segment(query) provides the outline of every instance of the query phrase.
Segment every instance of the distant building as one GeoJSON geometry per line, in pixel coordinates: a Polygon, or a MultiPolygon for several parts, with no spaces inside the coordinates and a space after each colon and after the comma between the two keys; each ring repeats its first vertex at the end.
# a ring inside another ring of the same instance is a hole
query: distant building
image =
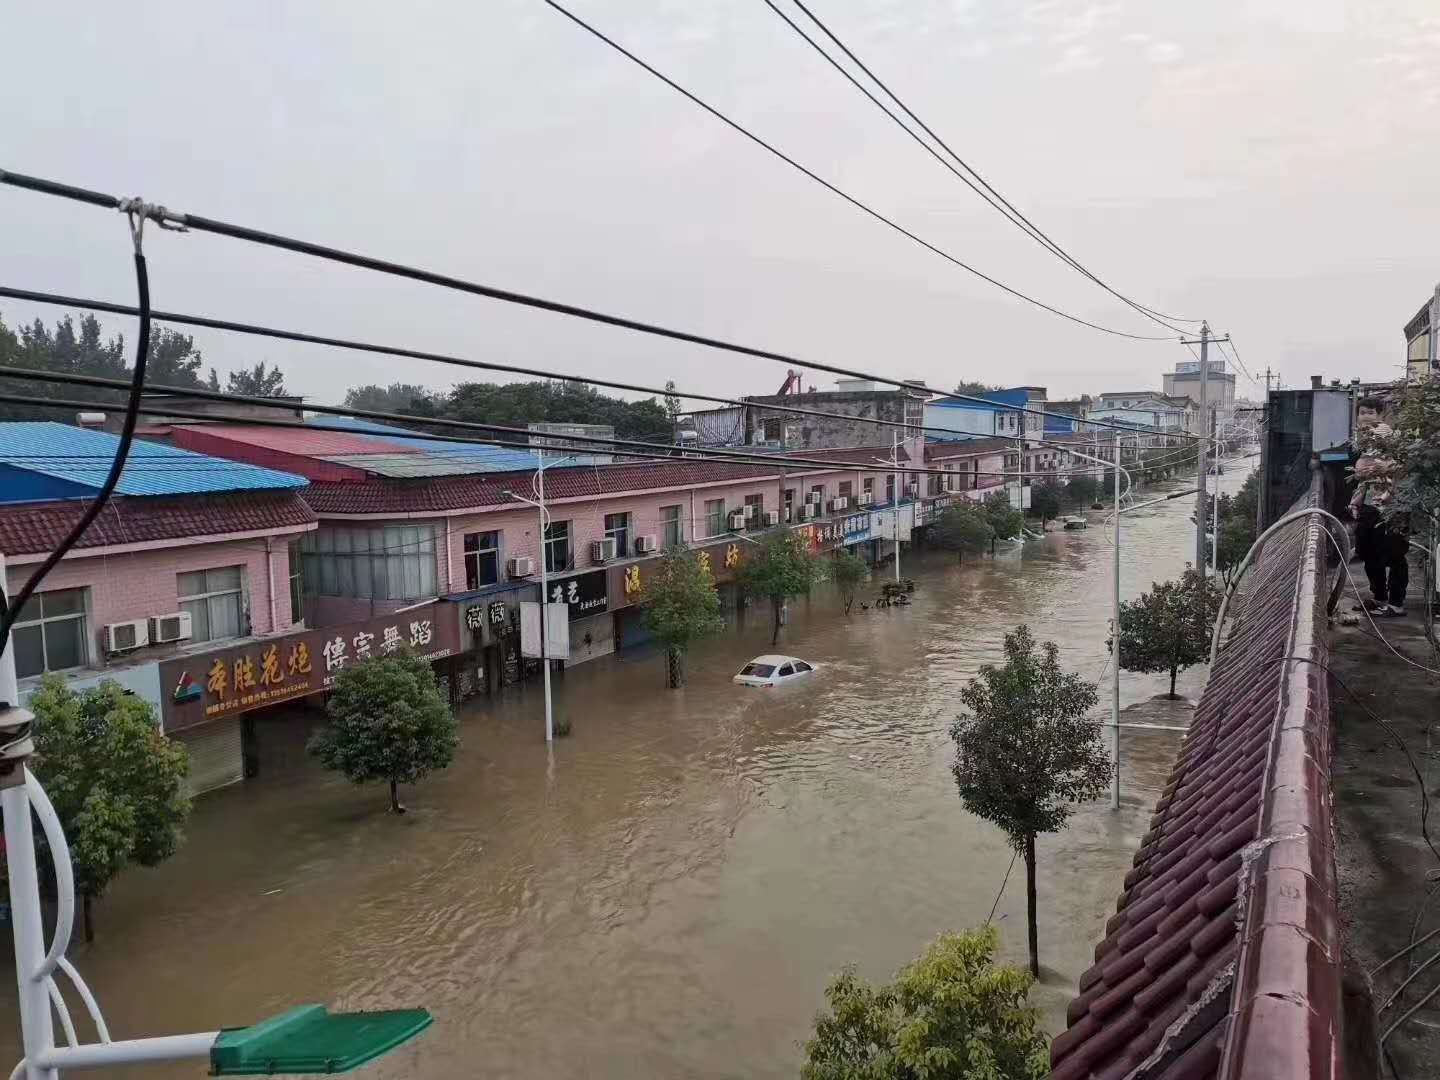
{"type": "MultiPolygon", "coordinates": [[[[1207,360],[1206,400],[1209,410],[1223,417],[1230,415],[1234,408],[1236,393],[1236,376],[1226,370],[1226,361],[1222,359],[1207,360]]],[[[1186,397],[1199,406],[1201,376],[1199,360],[1176,362],[1175,371],[1162,375],[1164,396],[1175,398],[1186,397]]]]}
{"type": "Polygon", "coordinates": [[[1043,419],[1043,430],[1046,435],[1073,433],[1085,430],[1085,426],[1081,423],[1087,416],[1094,402],[1087,394],[1073,400],[1047,401],[1045,407],[1047,414],[1043,419]]]}
{"type": "Polygon", "coordinates": [[[969,398],[941,397],[925,405],[926,434],[929,439],[945,440],[972,437],[1000,437],[1038,439],[1044,435],[1044,416],[1025,409],[1044,410],[1046,391],[1043,387],[1016,387],[969,398]]]}
{"type": "MultiPolygon", "coordinates": [[[[168,407],[190,414],[200,414],[206,419],[196,419],[192,416],[176,417],[147,413],[141,418],[144,424],[189,424],[228,420],[237,421],[301,421],[304,415],[303,398],[299,396],[282,396],[269,399],[275,405],[259,405],[199,396],[147,392],[141,395],[141,406],[153,410],[168,407]]],[[[124,408],[117,408],[109,412],[98,414],[98,424],[90,421],[96,414],[82,414],[81,426],[99,426],[108,431],[118,434],[124,422],[124,408]]]]}
{"type": "Polygon", "coordinates": [[[1101,394],[1087,414],[1089,419],[1126,423],[1139,427],[1178,433],[1192,431],[1199,409],[1186,397],[1172,397],[1150,391],[1126,391],[1101,394]]]}
{"type": "MultiPolygon", "coordinates": [[[[556,449],[576,451],[585,454],[585,464],[607,464],[614,460],[614,454],[609,452],[603,445],[583,440],[603,439],[614,440],[616,436],[614,425],[561,422],[533,422],[526,425],[531,434],[528,441],[531,445],[552,450],[556,449]]],[[[660,432],[643,441],[669,441],[660,432]]]]}
{"type": "Polygon", "coordinates": [[[897,431],[902,444],[919,438],[925,414],[925,394],[907,389],[883,389],[872,381],[851,379],[838,382],[836,391],[809,391],[744,397],[745,405],[700,411],[690,414],[698,445],[706,447],[757,446],[794,451],[847,448],[862,446],[889,447],[897,431]],[[834,417],[823,417],[794,412],[789,406],[843,415],[834,417]],[[878,425],[874,420],[888,421],[878,425]]]}
{"type": "Polygon", "coordinates": [[[1440,329],[1440,285],[1437,285],[1433,294],[1404,328],[1406,340],[1406,379],[1410,381],[1428,377],[1440,369],[1440,347],[1437,343],[1437,333],[1440,329]]]}

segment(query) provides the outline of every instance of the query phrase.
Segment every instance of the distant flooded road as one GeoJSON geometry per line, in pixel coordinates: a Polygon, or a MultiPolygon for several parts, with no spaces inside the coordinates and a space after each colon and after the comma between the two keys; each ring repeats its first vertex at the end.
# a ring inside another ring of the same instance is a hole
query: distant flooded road
{"type": "MultiPolygon", "coordinates": [[[[827,590],[795,606],[781,648],[821,665],[809,683],[779,691],[744,691],[728,679],[749,656],[769,651],[768,611],[755,607],[744,625],[692,656],[686,689],[667,693],[657,655],[598,661],[565,674],[556,691],[575,733],[546,750],[538,685],[465,710],[456,764],[405,794],[410,814],[389,816],[384,786],[358,788],[318,770],[303,754],[305,730],[262,724],[263,776],[199,799],[183,851],[158,870],[128,870],[96,908],[97,942],[70,953],[98,995],[117,1039],[249,1023],[298,1002],[319,1001],[350,1009],[428,1005],[438,1023],[416,1042],[365,1071],[375,1077],[793,1077],[827,979],[845,963],[882,978],[913,958],[939,931],[983,923],[1012,858],[1000,833],[962,810],[949,772],[957,691],[981,664],[1000,656],[1002,633],[1022,621],[1060,645],[1067,666],[1093,679],[1103,672],[1111,553],[1097,515],[1092,526],[957,564],[949,554],[906,560],[904,573],[920,582],[912,607],[842,614],[827,590]]],[[[1040,949],[1046,975],[1036,994],[1052,1034],[1099,937],[1180,737],[1138,731],[1123,738],[1124,807],[1084,806],[1066,832],[1040,842],[1040,949]]],[[[1179,573],[1194,551],[1190,498],[1126,516],[1123,583],[1127,597],[1179,573]]],[[[1005,957],[1024,960],[1024,874],[1017,869],[998,907],[1005,957]]],[[[1125,705],[1165,691],[1167,678],[1123,675],[1125,705]]],[[[20,1057],[13,983],[3,986],[9,1060],[20,1057]]],[[[146,1069],[145,1076],[201,1076],[203,1065],[146,1069]]],[[[1197,693],[1203,671],[1182,674],[1182,691],[1197,693]]],[[[1229,492],[1244,480],[1239,469],[1223,478],[1229,492]]]]}

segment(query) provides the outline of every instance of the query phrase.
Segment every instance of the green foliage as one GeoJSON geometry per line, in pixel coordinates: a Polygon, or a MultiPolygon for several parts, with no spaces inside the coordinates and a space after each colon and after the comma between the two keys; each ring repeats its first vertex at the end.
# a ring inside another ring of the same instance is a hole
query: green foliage
{"type": "Polygon", "coordinates": [[[1065,490],[1053,480],[1031,486],[1031,512],[1040,516],[1042,523],[1060,515],[1065,490]]]}
{"type": "Polygon", "coordinates": [[[842,549],[833,555],[828,570],[830,578],[834,582],[843,602],[845,614],[849,616],[859,585],[869,577],[869,568],[863,559],[847,549],[842,549]]]}
{"type": "Polygon", "coordinates": [[[455,718],[435,679],[429,662],[414,657],[395,655],[368,659],[345,667],[336,678],[327,705],[328,724],[313,735],[308,748],[327,769],[339,771],[356,784],[385,779],[390,782],[392,809],[402,813],[396,790],[398,783],[414,783],[432,771],[447,767],[453,760],[459,737],[455,718]]]}
{"type": "Polygon", "coordinates": [[[677,421],[683,410],[683,406],[680,398],[676,392],[677,388],[674,380],[667,380],[664,388],[665,392],[663,406],[665,413],[672,425],[677,421]]]}
{"type": "Polygon", "coordinates": [[[719,632],[724,625],[720,612],[720,602],[712,575],[698,557],[698,553],[684,546],[677,546],[666,550],[658,561],[641,597],[644,624],[665,647],[667,655],[667,683],[672,689],[683,684],[683,654],[696,642],[719,632]]]}
{"type": "Polygon", "coordinates": [[[789,598],[807,593],[821,576],[821,568],[803,536],[790,530],[776,529],[766,534],[742,562],[738,576],[740,584],[749,594],[767,598],[771,601],[774,618],[772,644],[778,642],[780,627],[780,611],[789,598]]]}
{"type": "Polygon", "coordinates": [[[961,501],[947,507],[942,513],[934,528],[936,541],[944,548],[955,551],[963,562],[963,552],[981,550],[994,538],[995,534],[985,507],[968,501],[961,501]]]}
{"type": "Polygon", "coordinates": [[[1170,697],[1175,697],[1175,682],[1178,671],[1208,659],[1213,626],[1223,594],[1212,579],[1204,579],[1192,568],[1187,568],[1180,580],[1154,584],[1149,592],[1121,605],[1119,663],[1124,670],[1143,673],[1170,672],[1170,697]]]}
{"type": "Polygon", "coordinates": [[[1006,388],[999,385],[990,385],[979,381],[967,380],[961,380],[956,386],[953,392],[958,395],[975,396],[986,396],[1006,388]]]}
{"type": "Polygon", "coordinates": [[[672,426],[664,407],[653,398],[633,402],[605,395],[588,385],[543,381],[499,384],[483,383],[462,383],[454,387],[443,409],[444,417],[495,424],[523,426],[532,422],[563,422],[613,425],[619,437],[642,437],[670,441],[672,426]]]}
{"type": "Polygon", "coordinates": [[[433,417],[439,414],[443,397],[418,384],[392,383],[385,387],[374,384],[369,384],[349,389],[344,397],[344,407],[352,409],[405,414],[420,417],[433,417]]]}
{"type": "Polygon", "coordinates": [[[1388,514],[1418,511],[1433,515],[1440,512],[1440,379],[1427,379],[1407,384],[1403,389],[1392,424],[1381,424],[1362,432],[1356,441],[1358,450],[1379,458],[1380,470],[1372,475],[1393,480],[1393,493],[1382,513],[1388,514]]]}
{"type": "Polygon", "coordinates": [[[848,967],[826,987],[828,1010],[817,1017],[814,1036],[807,1042],[802,1077],[806,1080],[1036,1080],[1049,1073],[1047,1041],[1039,1026],[1037,1011],[1026,1002],[1033,979],[1022,970],[994,964],[999,932],[989,925],[981,930],[944,934],[890,983],[872,987],[848,967]]]}
{"type": "Polygon", "coordinates": [[[277,366],[269,367],[263,360],[255,364],[253,368],[247,368],[228,373],[227,393],[263,397],[284,397],[288,393],[284,385],[283,374],[277,366]]]}
{"type": "Polygon", "coordinates": [[[1095,798],[1103,791],[1111,776],[1111,762],[1100,744],[1100,724],[1089,715],[1099,699],[1093,684],[1059,668],[1057,647],[1052,641],[1039,645],[1023,623],[1004,637],[1005,664],[985,664],[960,692],[963,710],[950,731],[957,748],[953,772],[961,800],[969,811],[999,827],[1026,862],[1031,973],[1039,973],[1035,896],[1035,837],[1062,829],[1072,813],[1074,803],[1095,798]]]}
{"type": "Polygon", "coordinates": [[[1235,496],[1221,494],[1218,503],[1218,546],[1216,566],[1228,587],[1233,574],[1255,541],[1257,533],[1257,515],[1259,491],[1259,475],[1257,471],[1251,473],[1235,496]]]}
{"type": "Polygon", "coordinates": [[[112,879],[130,863],[153,867],[177,851],[191,803],[185,785],[188,763],[185,748],[161,734],[152,706],[109,681],[77,694],[59,676],[47,675],[29,705],[35,716],[35,756],[30,765],[51,799],[70,845],[77,893],[86,900],[87,939],[89,899],[101,896],[112,879]]]}
{"type": "Polygon", "coordinates": [[[1024,528],[1024,517],[1023,512],[1013,507],[1006,492],[994,492],[985,498],[983,506],[993,533],[996,539],[1012,539],[1021,535],[1024,528]]]}
{"type": "Polygon", "coordinates": [[[1090,475],[1080,474],[1071,477],[1064,489],[1065,496],[1070,505],[1075,506],[1088,507],[1096,501],[1100,493],[1099,481],[1090,475]]]}

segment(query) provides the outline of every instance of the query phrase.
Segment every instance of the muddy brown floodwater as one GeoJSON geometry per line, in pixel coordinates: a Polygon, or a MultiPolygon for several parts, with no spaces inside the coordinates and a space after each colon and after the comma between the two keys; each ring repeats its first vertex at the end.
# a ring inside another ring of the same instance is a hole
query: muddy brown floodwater
{"type": "MultiPolygon", "coordinates": [[[[746,658],[770,650],[764,609],[693,657],[685,690],[667,693],[657,655],[598,661],[567,672],[556,691],[575,733],[546,750],[538,686],[463,712],[461,749],[454,766],[405,793],[410,814],[391,817],[382,787],[358,788],[321,772],[304,757],[300,725],[262,725],[263,776],[198,800],[183,850],[160,869],[127,871],[97,907],[97,940],[70,953],[97,993],[116,1038],[247,1024],[296,1002],[319,1001],[353,1009],[425,1004],[438,1022],[416,1042],[367,1069],[368,1077],[793,1077],[827,979],[845,963],[882,978],[910,960],[940,931],[983,923],[1012,859],[1000,833],[962,810],[951,781],[948,731],[962,683],[1001,652],[1001,633],[1022,621],[1060,645],[1067,666],[1092,678],[1103,672],[1111,553],[1099,521],[1086,531],[1061,533],[963,565],[940,553],[905,562],[920,585],[912,607],[842,614],[828,592],[796,605],[781,648],[822,666],[809,683],[781,691],[743,691],[728,680],[746,658]]],[[[1067,830],[1040,842],[1040,945],[1045,974],[1034,995],[1053,1034],[1106,919],[1180,739],[1174,732],[1127,732],[1122,741],[1123,809],[1085,805],[1067,830]]],[[[1127,597],[1178,573],[1194,550],[1189,498],[1126,516],[1122,586],[1127,597]]],[[[1016,870],[997,908],[1005,958],[1024,962],[1024,874],[1016,870]]],[[[1166,689],[1164,677],[1123,676],[1123,704],[1142,702],[1166,689]]],[[[196,1063],[146,1070],[149,1076],[203,1076],[196,1063]]],[[[18,1060],[18,1019],[10,1022],[2,1049],[18,1060]]],[[[1182,675],[1182,690],[1194,695],[1204,679],[1200,669],[1182,675]]],[[[5,980],[3,1004],[14,1018],[14,984],[5,980]]],[[[1237,468],[1223,479],[1230,492],[1244,479],[1237,468]]]]}

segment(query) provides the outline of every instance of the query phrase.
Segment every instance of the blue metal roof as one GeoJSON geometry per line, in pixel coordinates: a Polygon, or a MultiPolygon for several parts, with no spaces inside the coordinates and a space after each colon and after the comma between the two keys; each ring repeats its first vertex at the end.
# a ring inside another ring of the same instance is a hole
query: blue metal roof
{"type": "MultiPolygon", "coordinates": [[[[0,483],[0,502],[83,497],[100,488],[113,462],[119,442],[117,435],[51,422],[0,422],[0,469],[17,483],[0,483]]],[[[133,443],[115,493],[130,496],[195,494],[250,490],[298,489],[307,485],[305,477],[210,456],[137,438],[133,443]]]]}
{"type": "Polygon", "coordinates": [[[356,461],[349,457],[334,457],[329,460],[357,465],[385,475],[416,476],[535,470],[538,466],[538,457],[532,452],[460,441],[414,438],[403,428],[352,417],[316,416],[306,422],[329,427],[340,427],[358,434],[371,434],[383,439],[386,443],[414,448],[424,457],[421,461],[397,461],[402,455],[386,455],[383,461],[379,459],[356,461]]]}

